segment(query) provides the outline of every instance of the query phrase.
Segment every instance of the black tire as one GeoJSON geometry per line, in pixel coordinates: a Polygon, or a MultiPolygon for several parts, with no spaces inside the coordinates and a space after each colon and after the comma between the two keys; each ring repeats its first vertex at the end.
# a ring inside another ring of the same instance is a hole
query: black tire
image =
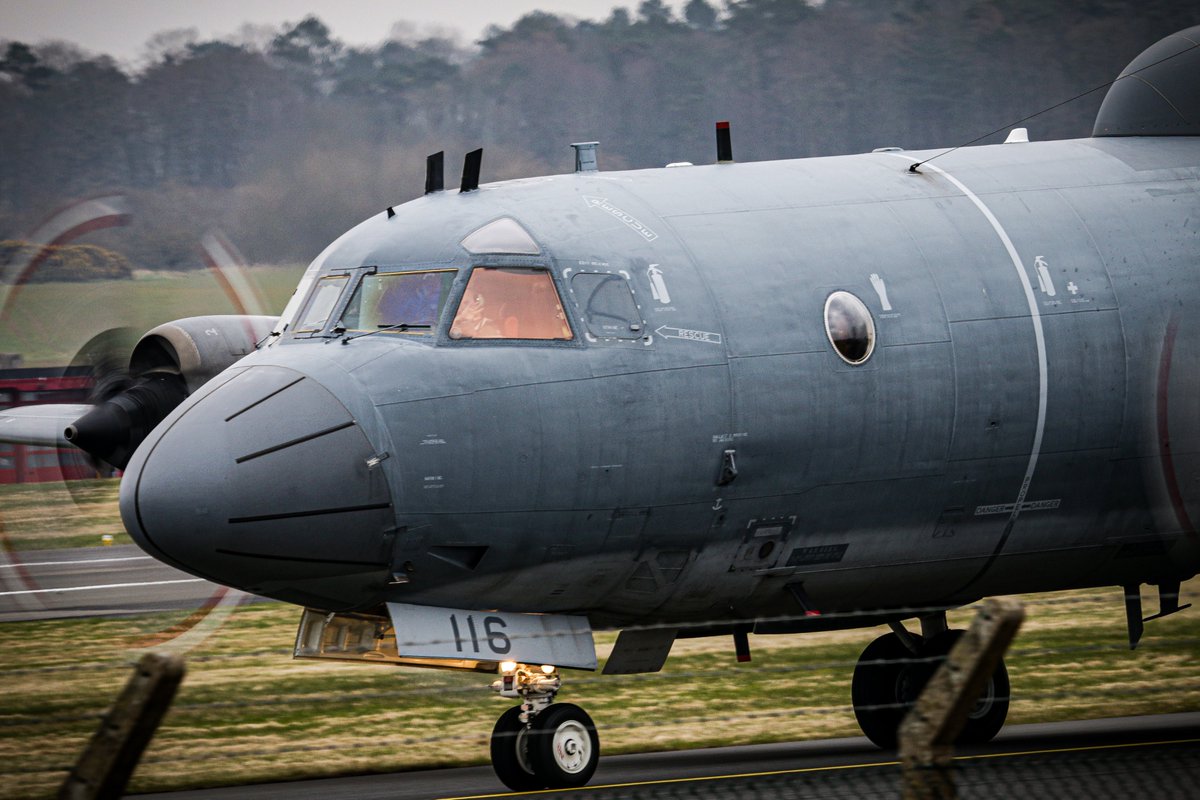
{"type": "MultiPolygon", "coordinates": [[[[896,748],[899,725],[917,694],[912,688],[910,666],[918,656],[910,651],[895,633],[888,633],[872,641],[860,656],[854,670],[851,689],[855,716],[862,731],[874,744],[884,749],[896,748]]],[[[914,639],[920,644],[922,638],[914,635],[914,639]]]]}
{"type": "MultiPolygon", "coordinates": [[[[969,713],[963,728],[956,740],[960,744],[982,744],[991,741],[1003,727],[1009,708],[1011,687],[1005,663],[1001,660],[985,687],[979,699],[969,713]]],[[[932,639],[922,647],[921,656],[926,659],[935,659],[924,664],[919,682],[918,692],[928,681],[945,660],[956,641],[964,632],[960,630],[949,630],[932,639]]]]}
{"type": "Polygon", "coordinates": [[[494,771],[503,784],[515,792],[534,791],[547,788],[546,782],[533,771],[529,753],[530,736],[526,725],[519,720],[521,709],[517,706],[509,709],[501,716],[494,727],[490,743],[491,760],[494,771]]]}
{"type": "Polygon", "coordinates": [[[543,780],[543,785],[551,789],[576,788],[586,785],[595,771],[599,756],[599,739],[590,716],[580,707],[568,703],[552,704],[535,717],[529,736],[529,755],[533,770],[543,780]]]}

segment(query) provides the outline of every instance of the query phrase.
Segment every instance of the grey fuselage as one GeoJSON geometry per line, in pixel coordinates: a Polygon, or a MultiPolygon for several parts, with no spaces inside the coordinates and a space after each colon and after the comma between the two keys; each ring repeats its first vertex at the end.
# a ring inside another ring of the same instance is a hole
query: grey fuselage
{"type": "Polygon", "coordinates": [[[960,149],[910,173],[909,164],[932,153],[893,153],[626,172],[589,172],[492,184],[470,193],[434,193],[367,220],[330,245],[309,270],[453,268],[458,271],[438,328],[422,334],[279,336],[188,397],[137,451],[122,487],[122,514],[131,533],[146,550],[197,575],[321,610],[367,609],[386,601],[468,608],[585,614],[600,625],[766,618],[829,611],[950,606],[988,595],[1187,579],[1200,566],[1200,411],[1196,369],[1200,329],[1191,312],[1200,302],[1200,139],[1133,136],[960,149]],[[539,265],[552,273],[575,336],[568,342],[451,340],[447,329],[472,267],[539,265]],[[641,337],[589,337],[569,279],[579,271],[616,273],[629,282],[645,325],[641,337]],[[823,304],[838,289],[856,294],[873,314],[877,345],[866,362],[853,366],[837,356],[826,333],[823,304]],[[537,241],[540,255],[470,254],[459,244],[468,234],[503,216],[517,220],[537,241]],[[730,450],[737,475],[720,477],[730,450]]]}

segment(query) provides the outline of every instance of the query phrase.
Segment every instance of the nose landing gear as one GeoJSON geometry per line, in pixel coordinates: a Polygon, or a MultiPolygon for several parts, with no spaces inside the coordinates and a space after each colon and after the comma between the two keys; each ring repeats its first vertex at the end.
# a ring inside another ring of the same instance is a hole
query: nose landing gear
{"type": "Polygon", "coordinates": [[[552,705],[554,697],[561,687],[561,679],[553,666],[533,667],[506,661],[501,666],[501,678],[491,686],[503,697],[521,698],[522,704],[502,714],[493,730],[490,749],[493,767],[500,780],[513,791],[526,791],[580,787],[586,785],[595,771],[599,755],[599,741],[593,721],[581,707],[567,703],[552,705]]]}

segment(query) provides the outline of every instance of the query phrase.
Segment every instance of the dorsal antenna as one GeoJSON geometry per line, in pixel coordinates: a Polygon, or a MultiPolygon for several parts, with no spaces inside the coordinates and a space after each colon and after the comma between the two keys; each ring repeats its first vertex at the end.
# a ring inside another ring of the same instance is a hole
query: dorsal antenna
{"type": "Polygon", "coordinates": [[[718,121],[716,125],[717,159],[717,163],[733,163],[730,123],[727,121],[718,121]]]}
{"type": "Polygon", "coordinates": [[[480,171],[481,167],[483,149],[479,148],[466,154],[464,164],[460,189],[460,193],[465,193],[477,190],[479,186],[480,171]]]}
{"type": "Polygon", "coordinates": [[[425,193],[426,195],[444,190],[444,151],[441,151],[427,156],[426,165],[425,193]]]}

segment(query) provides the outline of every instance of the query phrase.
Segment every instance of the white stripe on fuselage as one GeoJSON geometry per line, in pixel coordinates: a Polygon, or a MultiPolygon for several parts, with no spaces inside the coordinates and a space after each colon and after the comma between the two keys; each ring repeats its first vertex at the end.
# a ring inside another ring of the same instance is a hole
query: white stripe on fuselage
{"type": "MultiPolygon", "coordinates": [[[[932,171],[946,178],[966,196],[982,213],[1002,242],[1021,283],[1031,315],[1037,350],[1039,379],[1038,398],[1038,412],[1034,439],[1026,471],[1005,530],[1006,537],[1022,510],[1038,461],[1042,444],[1047,412],[1048,384],[1048,372],[1047,355],[1043,326],[1036,296],[1022,261],[1005,229],[983,200],[956,178],[938,167],[900,154],[888,154],[910,162],[920,164],[920,169],[932,171]]],[[[998,546],[1003,547],[1003,538],[998,546]]]]}

